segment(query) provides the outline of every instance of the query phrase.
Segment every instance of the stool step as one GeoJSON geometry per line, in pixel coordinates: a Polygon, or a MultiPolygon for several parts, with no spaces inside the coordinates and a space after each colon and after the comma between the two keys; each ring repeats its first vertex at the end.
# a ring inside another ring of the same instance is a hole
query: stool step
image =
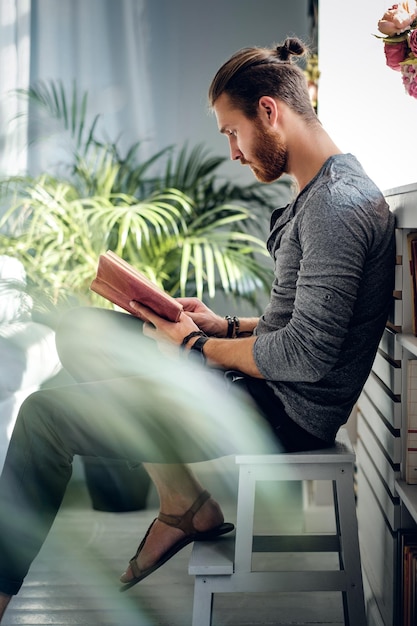
{"type": "Polygon", "coordinates": [[[231,537],[220,537],[213,541],[195,542],[193,548],[189,563],[189,575],[229,575],[233,574],[234,568],[234,559],[235,541],[233,536],[231,537]]]}
{"type": "Polygon", "coordinates": [[[253,535],[252,552],[256,553],[269,552],[340,552],[340,544],[339,537],[334,534],[315,535],[304,534],[302,535],[253,535]]]}
{"type": "MultiPolygon", "coordinates": [[[[189,563],[189,575],[229,575],[234,573],[234,559],[235,541],[233,536],[204,542],[195,542],[193,548],[189,563]]],[[[281,536],[253,536],[253,552],[336,552],[340,549],[338,537],[332,535],[285,535],[281,536]]]]}

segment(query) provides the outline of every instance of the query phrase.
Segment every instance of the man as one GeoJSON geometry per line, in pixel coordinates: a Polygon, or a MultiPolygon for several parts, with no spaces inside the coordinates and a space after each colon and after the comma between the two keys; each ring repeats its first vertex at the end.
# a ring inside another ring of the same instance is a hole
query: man
{"type": "Polygon", "coordinates": [[[288,172],[298,184],[298,194],[290,205],[273,213],[267,245],[275,264],[275,277],[268,306],[260,319],[221,318],[195,298],[182,299],[185,310],[178,323],[169,323],[138,304],[134,304],[146,338],[156,340],[165,355],[167,343],[172,347],[165,359],[170,372],[174,347],[207,360],[208,398],[215,402],[212,386],[216,387],[222,403],[227,401],[220,384],[222,371],[258,408],[244,426],[252,432],[245,441],[240,435],[241,428],[233,403],[222,412],[202,404],[191,418],[184,409],[184,394],[199,395],[199,367],[194,381],[160,375],[164,398],[156,409],[152,403],[157,394],[151,383],[147,388],[148,400],[140,383],[140,364],[151,354],[135,348],[139,321],[130,315],[90,309],[72,312],[64,321],[56,339],[63,364],[81,384],[34,394],[21,408],[0,483],[0,510],[9,512],[0,521],[0,608],[3,613],[12,595],[17,592],[54,519],[68,482],[73,454],[97,455],[144,462],[160,496],[160,512],[121,578],[127,589],[147,576],[193,540],[203,540],[232,530],[232,524],[225,524],[220,507],[201,486],[184,463],[232,453],[245,448],[299,450],[331,446],[339,427],[345,423],[368,375],[385,323],[393,289],[394,251],[394,220],[383,197],[352,155],[342,154],[319,122],[311,105],[304,75],[291,59],[306,52],[298,39],[287,39],[284,44],[270,49],[247,48],[238,52],[218,70],[208,94],[220,131],[229,140],[231,158],[250,167],[258,179],[268,184],[288,172]],[[19,525],[10,523],[9,518],[20,519],[19,525]],[[220,413],[222,426],[213,418],[220,413]],[[174,394],[175,387],[181,390],[180,398],[174,394]]]}

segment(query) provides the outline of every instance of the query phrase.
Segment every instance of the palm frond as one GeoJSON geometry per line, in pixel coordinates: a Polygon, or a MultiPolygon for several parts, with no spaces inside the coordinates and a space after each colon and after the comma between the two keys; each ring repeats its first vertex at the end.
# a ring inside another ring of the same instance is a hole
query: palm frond
{"type": "Polygon", "coordinates": [[[265,264],[258,261],[257,256],[268,256],[263,242],[257,237],[242,233],[213,232],[206,236],[191,236],[185,237],[180,252],[180,270],[178,283],[171,284],[170,291],[177,295],[196,295],[202,299],[206,291],[210,298],[214,298],[216,291],[220,286],[223,291],[237,293],[246,291],[249,283],[255,288],[269,289],[272,277],[272,269],[265,264]]]}
{"type": "Polygon", "coordinates": [[[201,144],[197,145],[189,151],[187,143],[180,150],[177,157],[171,156],[167,163],[165,173],[163,178],[164,186],[170,186],[182,189],[188,193],[195,193],[202,181],[213,174],[226,160],[224,157],[210,156],[206,148],[201,144]]]}
{"type": "Polygon", "coordinates": [[[118,141],[108,141],[99,136],[101,116],[89,114],[87,92],[80,92],[75,81],[68,89],[61,80],[40,82],[21,92],[48,120],[53,119],[71,139],[69,159],[65,179],[54,170],[35,178],[29,177],[11,178],[0,186],[0,204],[11,206],[0,219],[0,242],[5,253],[18,255],[25,264],[30,284],[54,303],[75,297],[86,303],[97,303],[97,296],[88,290],[95,272],[99,255],[108,249],[113,250],[173,295],[196,295],[213,299],[218,292],[255,303],[258,290],[268,291],[272,274],[264,257],[268,256],[262,239],[257,237],[265,220],[265,213],[282,204],[282,195],[288,194],[289,183],[267,186],[258,184],[237,185],[221,176],[220,169],[226,158],[211,155],[204,145],[163,148],[145,160],[140,158],[141,141],[135,141],[122,153],[118,141]]]}

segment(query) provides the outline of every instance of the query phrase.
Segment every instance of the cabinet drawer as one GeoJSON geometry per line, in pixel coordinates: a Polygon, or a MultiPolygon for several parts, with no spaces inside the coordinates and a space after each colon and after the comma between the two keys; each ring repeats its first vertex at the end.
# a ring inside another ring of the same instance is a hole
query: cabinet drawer
{"type": "Polygon", "coordinates": [[[402,407],[400,398],[391,394],[389,390],[382,383],[375,374],[371,373],[364,387],[364,391],[387,422],[395,429],[401,428],[401,415],[402,407]]]}
{"type": "Polygon", "coordinates": [[[399,479],[401,474],[400,469],[400,465],[393,465],[385,455],[379,442],[361,414],[359,414],[357,423],[358,431],[358,436],[378,470],[383,480],[386,484],[392,495],[395,496],[396,492],[395,481],[399,479]]]}
{"type": "Polygon", "coordinates": [[[379,346],[382,351],[389,357],[395,361],[400,362],[402,355],[402,348],[397,339],[397,334],[388,328],[385,328],[384,332],[381,338],[379,346]]]}
{"type": "MultiPolygon", "coordinates": [[[[395,231],[395,241],[396,253],[398,260],[399,258],[398,264],[402,265],[402,257],[404,252],[403,245],[403,233],[401,228],[396,228],[395,231]]],[[[404,251],[407,253],[407,250],[404,251]]],[[[391,209],[392,211],[392,206],[391,209]]]]}
{"type": "Polygon", "coordinates": [[[388,322],[395,327],[396,330],[401,331],[402,326],[403,314],[403,304],[402,300],[393,298],[389,311],[388,316],[388,322]]]}
{"type": "Polygon", "coordinates": [[[400,431],[394,432],[388,428],[381,418],[375,406],[364,391],[360,397],[358,403],[358,409],[377,439],[381,446],[393,465],[400,464],[401,461],[402,447],[400,436],[400,431]]]}
{"type": "Polygon", "coordinates": [[[358,519],[362,564],[379,610],[386,626],[398,626],[397,613],[398,604],[396,600],[397,594],[397,544],[396,535],[392,533],[381,512],[374,494],[366,478],[359,467],[357,476],[358,488],[358,519]]]}
{"type": "Polygon", "coordinates": [[[372,368],[372,370],[378,377],[394,395],[400,396],[402,391],[402,371],[401,367],[397,366],[385,358],[381,353],[377,353],[372,368]]]}
{"type": "MultiPolygon", "coordinates": [[[[389,524],[392,531],[397,531],[401,524],[401,510],[399,498],[392,495],[383,480],[379,471],[380,468],[375,465],[374,460],[370,456],[363,443],[360,439],[357,448],[357,461],[358,465],[361,469],[362,473],[366,475],[368,482],[372,485],[372,489],[381,509],[383,516],[389,524]]],[[[387,462],[385,459],[384,466],[387,462]]]]}
{"type": "Polygon", "coordinates": [[[395,281],[394,290],[401,293],[403,288],[403,266],[401,265],[396,265],[395,270],[395,281]]]}

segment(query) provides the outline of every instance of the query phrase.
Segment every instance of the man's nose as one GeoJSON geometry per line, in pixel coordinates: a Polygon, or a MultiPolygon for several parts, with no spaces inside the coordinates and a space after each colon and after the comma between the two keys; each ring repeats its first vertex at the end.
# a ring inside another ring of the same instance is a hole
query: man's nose
{"type": "Polygon", "coordinates": [[[239,148],[238,148],[236,140],[234,137],[230,137],[232,138],[229,138],[230,150],[230,156],[231,160],[240,160],[243,155],[239,148]]]}

